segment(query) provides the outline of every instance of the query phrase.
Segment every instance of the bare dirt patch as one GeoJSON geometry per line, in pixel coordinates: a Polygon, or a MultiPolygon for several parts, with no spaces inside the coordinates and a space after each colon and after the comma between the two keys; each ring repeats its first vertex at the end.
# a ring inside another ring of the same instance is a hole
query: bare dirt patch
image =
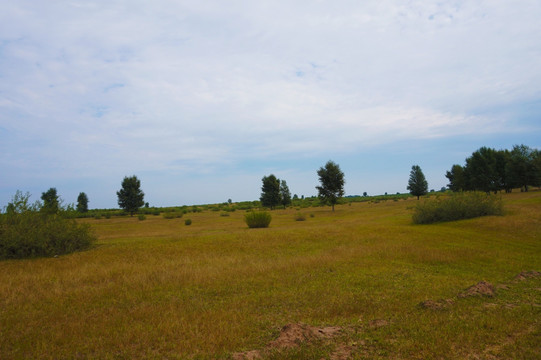
{"type": "MultiPolygon", "coordinates": [[[[340,327],[316,327],[304,324],[296,323],[284,325],[277,339],[272,341],[262,350],[254,350],[243,352],[233,354],[233,360],[250,360],[261,359],[265,353],[274,349],[283,350],[297,347],[304,343],[308,343],[323,340],[330,339],[342,333],[343,329],[340,327]]],[[[335,353],[335,360],[347,359],[347,357],[343,357],[347,352],[347,348],[338,348],[335,353]]]]}
{"type": "Polygon", "coordinates": [[[450,299],[444,299],[436,301],[432,300],[428,300],[424,301],[419,304],[420,307],[425,309],[438,310],[446,308],[454,304],[454,300],[450,299]]]}
{"type": "Polygon", "coordinates": [[[495,290],[493,285],[487,282],[483,281],[480,282],[467,288],[464,292],[458,294],[457,297],[460,298],[464,298],[476,296],[484,296],[491,297],[495,296],[495,290]]]}
{"type": "Polygon", "coordinates": [[[535,278],[541,276],[541,272],[535,271],[524,271],[515,276],[514,280],[517,281],[523,281],[531,278],[535,278]]]}

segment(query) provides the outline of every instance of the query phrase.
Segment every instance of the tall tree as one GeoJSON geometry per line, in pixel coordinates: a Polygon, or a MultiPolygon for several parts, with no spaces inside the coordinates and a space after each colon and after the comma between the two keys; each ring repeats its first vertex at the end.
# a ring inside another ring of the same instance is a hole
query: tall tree
{"type": "Polygon", "coordinates": [[[132,217],[137,210],[144,205],[144,194],[140,187],[141,187],[140,180],[134,175],[130,177],[124,177],[121,185],[121,189],[117,191],[118,201],[119,206],[123,209],[129,212],[132,217]]]}
{"type": "Polygon", "coordinates": [[[77,211],[82,213],[87,212],[88,212],[88,201],[89,203],[88,197],[85,192],[81,192],[78,196],[77,201],[77,211]]]}
{"type": "Polygon", "coordinates": [[[284,209],[289,205],[291,204],[291,196],[290,191],[285,180],[281,180],[280,185],[280,191],[281,203],[284,207],[284,209]]]}
{"type": "Polygon", "coordinates": [[[41,198],[43,201],[43,205],[42,209],[47,212],[50,213],[58,213],[60,209],[60,201],[56,188],[51,188],[47,191],[42,193],[41,198]]]}
{"type": "Polygon", "coordinates": [[[338,199],[344,195],[344,185],[345,183],[344,174],[341,170],[338,164],[330,160],[322,167],[317,172],[321,186],[315,186],[318,191],[318,196],[323,203],[330,204],[332,207],[332,211],[334,211],[334,206],[338,201],[338,199]]]}
{"type": "Polygon", "coordinates": [[[514,187],[521,187],[524,191],[528,191],[528,186],[531,185],[535,186],[539,184],[541,179],[541,170],[539,167],[536,157],[538,157],[538,152],[525,145],[515,145],[509,153],[509,157],[506,170],[511,182],[514,187]]]}
{"type": "Polygon", "coordinates": [[[280,180],[275,177],[272,173],[271,175],[262,177],[262,191],[260,199],[263,206],[268,207],[272,210],[277,205],[281,204],[280,187],[280,180]]]}
{"type": "Polygon", "coordinates": [[[452,166],[451,171],[447,171],[445,176],[448,178],[449,181],[448,188],[454,192],[457,192],[465,190],[466,184],[465,185],[464,168],[461,166],[456,164],[452,166]]]}
{"type": "Polygon", "coordinates": [[[411,170],[407,188],[413,196],[417,196],[418,201],[421,195],[425,195],[428,191],[428,184],[423,173],[421,169],[418,165],[413,165],[411,170]]]}
{"type": "Polygon", "coordinates": [[[501,173],[498,168],[498,160],[497,151],[493,148],[482,147],[471,154],[471,156],[466,159],[466,164],[464,170],[466,181],[467,190],[477,190],[487,192],[487,193],[500,190],[504,181],[501,173]]]}

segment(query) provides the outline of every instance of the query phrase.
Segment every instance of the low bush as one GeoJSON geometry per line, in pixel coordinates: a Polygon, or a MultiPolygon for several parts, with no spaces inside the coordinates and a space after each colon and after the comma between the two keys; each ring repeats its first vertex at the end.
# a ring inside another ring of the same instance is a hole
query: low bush
{"type": "Polygon", "coordinates": [[[272,218],[271,214],[265,211],[252,211],[250,212],[245,214],[245,221],[249,228],[264,228],[268,227],[270,223],[272,218]]]}
{"type": "Polygon", "coordinates": [[[63,217],[61,210],[58,214],[42,211],[40,204],[28,205],[29,194],[24,195],[20,192],[17,192],[5,213],[0,215],[0,259],[28,258],[61,255],[88,248],[96,239],[90,229],[90,225],[77,223],[75,219],[63,217]]]}
{"type": "Polygon", "coordinates": [[[192,224],[192,220],[190,219],[186,219],[185,221],[185,225],[188,226],[192,224]]]}
{"type": "Polygon", "coordinates": [[[449,196],[443,196],[430,199],[418,204],[414,209],[413,222],[417,224],[426,224],[438,222],[452,221],[490,215],[503,215],[503,207],[501,198],[495,195],[489,195],[485,193],[475,192],[466,192],[462,193],[455,193],[449,196]]]}
{"type": "Polygon", "coordinates": [[[303,214],[299,212],[297,214],[296,212],[295,219],[297,221],[304,221],[306,220],[306,216],[303,214]]]}
{"type": "Polygon", "coordinates": [[[141,221],[146,220],[146,216],[143,214],[139,214],[138,216],[138,220],[141,221]]]}
{"type": "Polygon", "coordinates": [[[171,219],[180,218],[182,217],[184,213],[182,212],[166,212],[162,214],[163,218],[167,219],[171,219]]]}

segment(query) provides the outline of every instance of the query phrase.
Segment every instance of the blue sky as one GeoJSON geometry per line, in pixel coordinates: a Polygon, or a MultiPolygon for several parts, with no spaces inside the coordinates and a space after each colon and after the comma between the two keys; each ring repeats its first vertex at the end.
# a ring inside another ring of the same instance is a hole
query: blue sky
{"type": "Polygon", "coordinates": [[[50,187],[56,187],[65,203],[75,203],[79,192],[87,192],[91,208],[117,208],[116,193],[124,176],[138,175],[147,201],[154,206],[185,205],[259,199],[262,177],[271,173],[287,181],[292,194],[316,195],[317,169],[330,159],[338,163],[346,175],[346,194],[405,192],[411,165],[420,164],[432,189],[439,189],[447,184],[444,172],[482,146],[510,149],[515,143],[541,149],[541,2],[537,1],[346,1],[132,1],[61,1],[3,0],[0,13],[0,206],[5,207],[17,189],[30,192],[34,201],[50,187]]]}

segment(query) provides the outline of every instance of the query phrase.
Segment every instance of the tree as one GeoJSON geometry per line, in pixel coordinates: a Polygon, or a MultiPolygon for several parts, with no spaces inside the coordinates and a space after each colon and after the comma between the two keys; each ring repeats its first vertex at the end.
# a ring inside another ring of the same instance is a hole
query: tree
{"type": "Polygon", "coordinates": [[[117,193],[118,199],[118,203],[121,208],[129,212],[131,216],[138,211],[138,209],[144,205],[144,194],[140,187],[140,180],[134,175],[130,177],[124,177],[121,185],[122,187],[117,193]]]}
{"type": "Polygon", "coordinates": [[[425,195],[428,190],[428,184],[423,173],[421,169],[418,165],[413,165],[411,170],[407,188],[413,196],[417,196],[418,201],[421,195],[425,195]]]}
{"type": "Polygon", "coordinates": [[[317,172],[321,186],[315,186],[318,191],[318,196],[321,201],[326,204],[330,204],[332,207],[332,211],[334,211],[334,206],[338,201],[338,199],[344,195],[344,183],[345,185],[344,173],[340,169],[339,165],[330,160],[329,160],[324,167],[321,167],[317,172]]]}
{"type": "Polygon", "coordinates": [[[289,205],[291,204],[291,196],[290,191],[285,180],[281,180],[280,185],[280,191],[281,203],[284,207],[284,209],[289,205]]]}
{"type": "Polygon", "coordinates": [[[449,182],[448,186],[451,191],[456,192],[462,191],[466,189],[464,170],[462,166],[456,164],[452,166],[451,171],[447,171],[445,176],[448,178],[449,182]]]}
{"type": "Polygon", "coordinates": [[[471,156],[466,159],[466,164],[464,169],[464,173],[466,181],[466,190],[477,190],[489,193],[492,191],[496,191],[501,189],[504,182],[503,176],[498,165],[499,163],[496,150],[491,148],[483,147],[472,153],[471,156]]]}
{"type": "Polygon", "coordinates": [[[78,195],[77,202],[77,211],[82,213],[87,212],[88,212],[88,199],[87,195],[83,192],[82,192],[78,195]]]}
{"type": "Polygon", "coordinates": [[[260,199],[262,205],[271,209],[271,210],[275,208],[275,206],[281,203],[280,188],[280,180],[275,177],[272,173],[271,175],[262,177],[262,191],[260,199]]]}
{"type": "Polygon", "coordinates": [[[537,160],[538,152],[525,145],[515,145],[509,153],[509,156],[506,168],[510,183],[515,187],[520,187],[527,191],[529,185],[538,186],[540,182],[541,174],[537,160]]]}
{"type": "Polygon", "coordinates": [[[58,213],[60,209],[60,201],[56,188],[51,188],[47,191],[42,193],[41,199],[43,200],[43,205],[42,210],[48,213],[58,213]]]}

